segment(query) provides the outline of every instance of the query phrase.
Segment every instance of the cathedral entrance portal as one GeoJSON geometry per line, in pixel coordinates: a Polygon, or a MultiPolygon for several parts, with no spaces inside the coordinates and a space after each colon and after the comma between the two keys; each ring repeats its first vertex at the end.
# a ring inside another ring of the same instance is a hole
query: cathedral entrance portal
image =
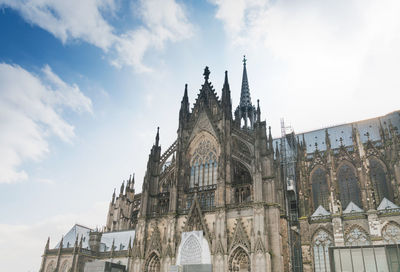
{"type": "Polygon", "coordinates": [[[160,272],[160,260],[158,256],[154,253],[152,253],[148,259],[148,260],[146,264],[146,272],[160,272]]]}
{"type": "Polygon", "coordinates": [[[242,247],[237,247],[232,254],[230,258],[229,265],[229,271],[232,272],[250,272],[250,260],[248,255],[242,247]]]}

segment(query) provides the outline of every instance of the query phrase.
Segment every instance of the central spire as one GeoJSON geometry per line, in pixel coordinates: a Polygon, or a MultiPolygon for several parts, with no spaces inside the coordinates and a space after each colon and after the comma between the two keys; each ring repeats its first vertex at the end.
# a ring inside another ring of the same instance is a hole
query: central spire
{"type": "Polygon", "coordinates": [[[247,72],[246,66],[247,60],[245,56],[243,56],[243,71],[241,91],[240,102],[235,112],[235,118],[240,127],[246,129],[252,129],[254,126],[254,124],[257,120],[257,112],[255,106],[252,104],[250,94],[247,72]]]}
{"type": "Polygon", "coordinates": [[[249,87],[247,73],[246,64],[247,60],[244,54],[243,59],[243,70],[242,83],[241,90],[240,107],[252,106],[251,100],[249,87]]]}

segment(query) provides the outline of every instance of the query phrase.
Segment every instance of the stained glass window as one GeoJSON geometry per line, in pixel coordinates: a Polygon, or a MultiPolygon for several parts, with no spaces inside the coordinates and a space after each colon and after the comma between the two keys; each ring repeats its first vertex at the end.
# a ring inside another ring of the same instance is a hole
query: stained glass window
{"type": "Polygon", "coordinates": [[[313,197],[314,209],[318,208],[320,204],[321,205],[327,210],[329,209],[329,188],[327,183],[326,172],[322,167],[318,167],[317,169],[313,171],[311,178],[312,186],[313,197]]]}
{"type": "Polygon", "coordinates": [[[370,177],[374,188],[375,196],[376,203],[380,203],[385,196],[389,200],[393,201],[393,199],[391,195],[389,190],[385,172],[383,167],[381,163],[376,159],[375,158],[371,158],[369,159],[370,171],[370,177]]]}
{"type": "Polygon", "coordinates": [[[332,240],[330,236],[327,232],[323,230],[319,230],[314,237],[313,242],[314,264],[314,271],[317,272],[328,272],[330,271],[330,267],[329,258],[328,248],[333,245],[332,240]]]}
{"type": "Polygon", "coordinates": [[[194,153],[191,165],[190,188],[193,188],[196,184],[201,187],[204,186],[216,184],[217,178],[217,171],[218,167],[217,158],[217,154],[215,146],[211,144],[211,142],[205,139],[206,140],[201,141],[194,153]]]}
{"type": "Polygon", "coordinates": [[[360,195],[360,191],[355,173],[354,168],[346,164],[344,164],[338,169],[337,173],[338,185],[339,183],[340,198],[342,207],[347,207],[350,201],[361,207],[360,195]]]}

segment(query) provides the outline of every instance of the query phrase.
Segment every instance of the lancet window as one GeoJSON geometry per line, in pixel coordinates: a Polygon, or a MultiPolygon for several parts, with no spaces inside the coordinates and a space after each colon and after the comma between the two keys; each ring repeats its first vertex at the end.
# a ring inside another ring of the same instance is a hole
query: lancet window
{"type": "Polygon", "coordinates": [[[370,158],[369,160],[370,170],[370,177],[374,188],[375,196],[376,203],[380,203],[385,196],[388,200],[393,200],[391,196],[386,177],[385,171],[382,165],[378,160],[374,158],[370,158]]]}
{"type": "Polygon", "coordinates": [[[340,198],[342,207],[347,207],[350,201],[361,207],[360,195],[360,191],[355,173],[354,168],[344,163],[337,171],[337,175],[340,193],[340,198]]]}
{"type": "Polygon", "coordinates": [[[189,187],[192,188],[198,185],[199,187],[213,185],[217,183],[218,167],[217,154],[215,146],[208,140],[204,139],[198,146],[195,151],[192,157],[191,163],[190,182],[189,187]]]}
{"type": "Polygon", "coordinates": [[[329,208],[329,188],[327,182],[327,174],[325,170],[321,167],[318,167],[318,168],[314,170],[311,176],[312,187],[313,197],[314,209],[318,208],[319,205],[322,205],[327,211],[329,208]]]}
{"type": "Polygon", "coordinates": [[[317,272],[329,272],[330,270],[329,255],[328,248],[333,245],[332,240],[330,236],[327,232],[323,230],[319,230],[314,237],[313,242],[314,264],[314,271],[317,272]]]}

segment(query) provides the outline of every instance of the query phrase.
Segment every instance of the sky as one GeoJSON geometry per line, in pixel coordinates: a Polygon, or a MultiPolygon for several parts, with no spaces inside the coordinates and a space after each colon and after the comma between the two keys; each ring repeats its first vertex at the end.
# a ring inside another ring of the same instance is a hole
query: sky
{"type": "Polygon", "coordinates": [[[226,69],[228,73],[234,109],[239,103],[243,55],[246,55],[250,90],[253,103],[260,98],[262,117],[272,128],[273,136],[280,137],[280,117],[297,132],[302,132],[383,115],[400,108],[400,0],[210,0],[141,0],[135,1],[113,0],[0,0],[0,257],[4,271],[38,271],[47,237],[51,239],[50,246],[54,247],[61,238],[76,222],[93,228],[105,225],[108,207],[113,190],[135,173],[135,191],[140,193],[147,159],[159,125],[161,148],[166,150],[176,137],[179,107],[187,82],[191,106],[204,80],[202,74],[205,66],[210,66],[210,80],[220,96],[226,69]]]}

